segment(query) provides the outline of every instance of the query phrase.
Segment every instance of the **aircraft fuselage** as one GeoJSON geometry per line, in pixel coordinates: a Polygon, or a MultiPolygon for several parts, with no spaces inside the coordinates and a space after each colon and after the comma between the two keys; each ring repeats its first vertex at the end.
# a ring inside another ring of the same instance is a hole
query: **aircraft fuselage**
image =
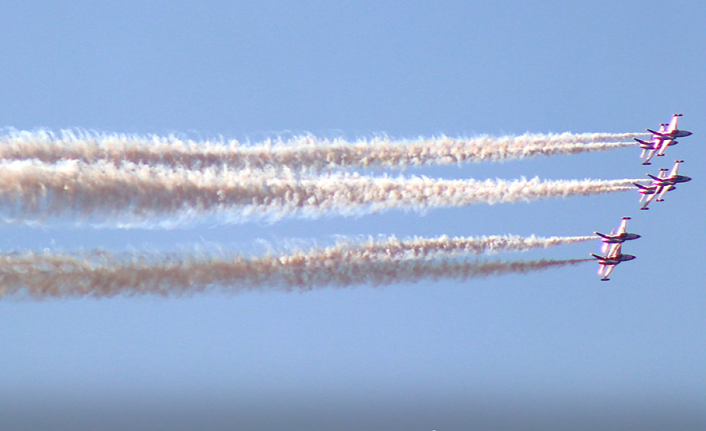
{"type": "Polygon", "coordinates": [[[641,235],[633,233],[623,233],[625,234],[613,235],[606,235],[602,237],[602,243],[617,244],[622,243],[626,241],[633,240],[637,239],[641,237],[641,235]]]}
{"type": "Polygon", "coordinates": [[[671,132],[663,133],[665,132],[660,132],[649,129],[647,130],[652,133],[655,139],[661,140],[674,139],[678,138],[685,137],[692,135],[692,132],[684,130],[675,130],[671,132]]]}
{"type": "Polygon", "coordinates": [[[686,137],[692,135],[692,132],[684,130],[675,130],[670,134],[671,136],[671,138],[675,138],[686,137]]]}
{"type": "MultiPolygon", "coordinates": [[[[652,186],[642,186],[645,188],[639,188],[639,193],[648,195],[656,193],[658,186],[654,185],[652,186]]],[[[676,186],[670,184],[668,190],[671,191],[676,189],[676,186]]]]}
{"type": "Polygon", "coordinates": [[[617,256],[609,258],[602,256],[592,255],[598,259],[598,263],[602,265],[617,265],[621,263],[621,262],[630,261],[636,258],[636,256],[627,254],[620,254],[617,256]]]}
{"type": "Polygon", "coordinates": [[[672,177],[660,179],[653,181],[653,185],[658,186],[672,186],[675,184],[688,182],[692,180],[692,178],[687,176],[681,175],[677,175],[672,177]]]}

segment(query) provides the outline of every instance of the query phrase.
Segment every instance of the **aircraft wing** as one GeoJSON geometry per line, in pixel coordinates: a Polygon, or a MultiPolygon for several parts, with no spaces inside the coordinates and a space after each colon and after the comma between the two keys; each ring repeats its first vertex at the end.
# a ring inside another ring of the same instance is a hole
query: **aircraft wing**
{"type": "Polygon", "coordinates": [[[659,142],[659,147],[657,150],[657,155],[659,156],[664,155],[665,152],[668,147],[674,141],[671,139],[666,139],[659,142]]]}
{"type": "Polygon", "coordinates": [[[643,165],[649,165],[651,160],[654,156],[656,154],[656,150],[652,149],[648,150],[643,150],[643,154],[641,156],[642,158],[646,154],[647,156],[644,162],[643,161],[643,165]]]}
{"type": "Polygon", "coordinates": [[[606,244],[604,245],[608,245],[607,252],[606,256],[615,256],[618,254],[615,254],[615,249],[621,245],[622,244],[615,243],[617,244],[606,244]]]}
{"type": "Polygon", "coordinates": [[[680,166],[680,161],[676,161],[674,166],[671,172],[670,173],[668,178],[674,177],[678,174],[679,164],[680,166]]]}
{"type": "Polygon", "coordinates": [[[668,134],[674,132],[678,127],[678,121],[681,114],[674,114],[665,132],[666,133],[668,134]]]}
{"type": "Polygon", "coordinates": [[[655,186],[655,188],[654,192],[648,195],[646,194],[642,196],[645,197],[646,195],[646,198],[643,205],[640,209],[646,209],[651,201],[657,196],[657,194],[661,192],[665,187],[663,186],[655,186]]]}
{"type": "Polygon", "coordinates": [[[623,218],[617,232],[617,234],[622,234],[626,233],[626,230],[627,222],[629,218],[623,218]]]}
{"type": "Polygon", "coordinates": [[[610,248],[610,244],[608,243],[602,243],[601,249],[601,253],[605,255],[608,251],[610,248]]]}
{"type": "Polygon", "coordinates": [[[616,246],[614,247],[613,247],[608,255],[605,256],[608,258],[614,258],[618,256],[621,252],[622,246],[623,245],[619,243],[614,245],[616,246]]]}
{"type": "Polygon", "coordinates": [[[662,189],[657,199],[658,202],[663,200],[664,196],[670,189],[670,187],[662,187],[662,189]]]}
{"type": "Polygon", "coordinates": [[[605,269],[603,272],[602,276],[603,276],[601,280],[605,281],[609,280],[609,276],[612,272],[614,269],[616,265],[605,265],[605,269]]]}

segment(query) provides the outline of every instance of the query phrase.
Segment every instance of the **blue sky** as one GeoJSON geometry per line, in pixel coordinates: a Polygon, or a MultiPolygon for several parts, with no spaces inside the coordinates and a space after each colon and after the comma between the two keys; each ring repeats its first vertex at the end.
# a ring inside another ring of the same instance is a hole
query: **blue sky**
{"type": "MultiPolygon", "coordinates": [[[[446,178],[639,178],[684,158],[682,173],[695,178],[648,212],[638,211],[637,193],[437,210],[424,214],[392,212],[355,218],[338,217],[159,230],[0,226],[0,246],[3,250],[176,249],[215,245],[249,251],[262,239],[275,244],[296,239],[328,243],[336,235],[583,235],[615,228],[621,216],[634,216],[629,229],[644,236],[624,248],[639,258],[618,268],[611,283],[599,283],[592,264],[540,273],[465,281],[423,281],[380,288],[322,289],[306,293],[201,294],[177,299],[142,297],[0,302],[0,370],[1,418],[11,429],[108,426],[152,429],[207,424],[213,428],[290,429],[468,429],[528,418],[536,423],[590,427],[589,417],[631,425],[692,429],[706,424],[704,237],[704,137],[705,4],[691,0],[667,7],[663,2],[433,2],[213,1],[127,1],[119,3],[29,1],[5,6],[0,17],[0,112],[1,126],[32,130],[76,128],[109,132],[181,134],[196,138],[220,136],[252,142],[300,133],[347,138],[490,135],[555,132],[632,132],[655,127],[682,111],[682,127],[695,133],[648,169],[638,162],[639,149],[505,163],[410,169],[404,173],[446,178]]],[[[518,255],[507,258],[584,257],[600,247],[589,243],[518,255]]]]}

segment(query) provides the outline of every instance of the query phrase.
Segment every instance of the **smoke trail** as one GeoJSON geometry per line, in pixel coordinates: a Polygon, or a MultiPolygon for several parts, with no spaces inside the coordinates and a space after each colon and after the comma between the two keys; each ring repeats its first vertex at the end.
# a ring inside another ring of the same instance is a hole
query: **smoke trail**
{"type": "Polygon", "coordinates": [[[320,252],[250,258],[238,256],[232,258],[165,255],[136,255],[118,256],[103,252],[80,255],[42,254],[16,255],[0,255],[0,296],[26,294],[37,299],[68,297],[107,297],[144,294],[167,296],[190,294],[211,289],[229,293],[252,291],[305,291],[327,286],[344,287],[365,284],[376,286],[398,283],[413,283],[425,279],[455,279],[462,280],[508,274],[521,274],[582,263],[592,259],[517,261],[460,261],[453,259],[430,260],[422,259],[399,260],[380,254],[358,254],[329,250],[320,252]]]}
{"type": "Polygon", "coordinates": [[[566,245],[589,241],[594,241],[599,238],[595,236],[556,237],[544,238],[535,236],[525,237],[515,235],[470,237],[449,237],[445,235],[437,238],[429,238],[417,237],[410,239],[402,240],[392,237],[375,240],[371,238],[365,243],[343,240],[328,250],[360,255],[382,254],[395,259],[413,258],[418,259],[429,259],[445,257],[461,256],[471,254],[494,253],[504,251],[525,251],[538,248],[547,248],[560,245],[566,245]]]}
{"type": "Polygon", "coordinates": [[[280,166],[299,171],[304,170],[320,171],[352,167],[401,168],[412,166],[456,164],[485,161],[501,161],[533,157],[576,154],[586,152],[603,151],[629,146],[634,146],[634,142],[615,142],[630,140],[645,133],[524,134],[519,136],[460,138],[445,137],[411,140],[396,140],[381,138],[351,142],[340,139],[319,139],[312,136],[304,136],[285,141],[267,141],[258,145],[243,146],[237,141],[199,142],[171,137],[149,136],[145,137],[113,134],[98,134],[64,131],[57,133],[16,131],[0,138],[0,160],[16,160],[35,159],[48,163],[71,159],[89,163],[101,161],[172,165],[191,169],[226,165],[236,169],[280,166]]]}
{"type": "Polygon", "coordinates": [[[0,162],[0,204],[7,212],[6,219],[18,221],[59,215],[100,216],[102,222],[115,216],[132,218],[131,222],[144,222],[151,218],[163,216],[198,217],[215,213],[228,215],[227,221],[234,222],[252,219],[277,219],[287,216],[315,218],[325,215],[358,215],[396,209],[423,211],[434,208],[463,206],[482,203],[487,204],[525,202],[549,198],[608,193],[633,189],[632,183],[639,180],[572,180],[542,181],[537,178],[507,181],[501,180],[436,180],[425,177],[399,178],[361,176],[357,174],[296,178],[258,172],[218,169],[189,170],[181,168],[153,167],[144,165],[124,164],[119,167],[107,162],[98,162],[90,165],[74,161],[49,165],[32,161],[0,162]]]}

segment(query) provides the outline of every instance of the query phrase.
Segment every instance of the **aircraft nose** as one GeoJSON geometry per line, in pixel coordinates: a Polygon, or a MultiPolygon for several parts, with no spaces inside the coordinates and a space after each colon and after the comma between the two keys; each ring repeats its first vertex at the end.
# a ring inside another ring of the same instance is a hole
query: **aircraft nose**
{"type": "Polygon", "coordinates": [[[692,180],[692,178],[687,176],[684,176],[683,181],[684,182],[688,182],[692,180]]]}

